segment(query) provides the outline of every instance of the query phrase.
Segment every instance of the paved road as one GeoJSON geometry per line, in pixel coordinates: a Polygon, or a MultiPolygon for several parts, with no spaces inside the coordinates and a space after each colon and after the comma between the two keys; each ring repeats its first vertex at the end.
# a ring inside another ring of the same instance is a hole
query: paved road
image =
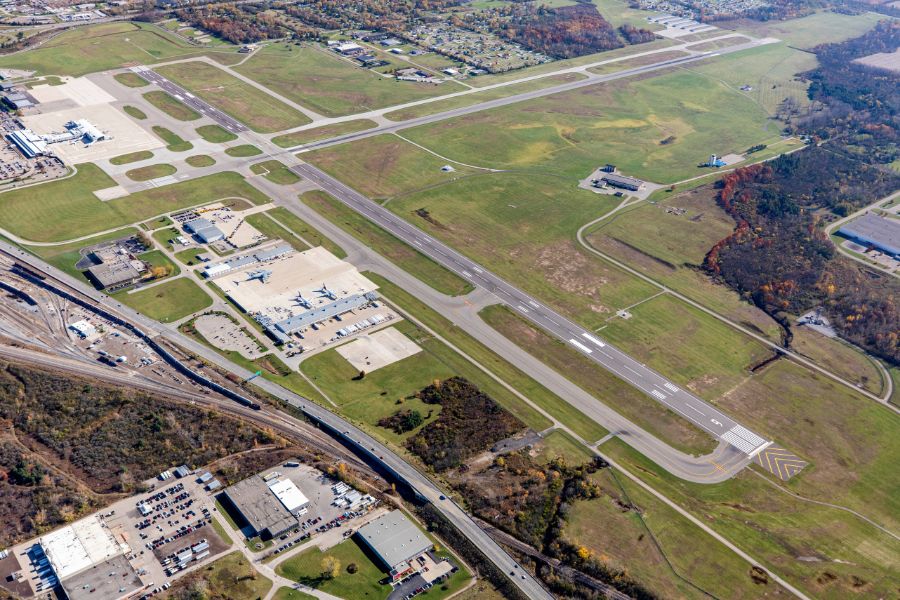
{"type": "Polygon", "coordinates": [[[655,371],[640,363],[592,333],[577,325],[476,263],[332,177],[309,164],[291,167],[297,174],[313,182],[349,207],[460,276],[489,291],[528,320],[570,345],[587,357],[718,439],[736,448],[750,458],[765,448],[770,442],[736,422],[713,406],[674,384],[655,371]]]}
{"type": "MultiPolygon", "coordinates": [[[[381,443],[334,413],[266,379],[256,378],[253,384],[276,397],[300,409],[314,420],[341,434],[341,437],[360,452],[369,456],[404,481],[422,498],[430,502],[495,565],[504,572],[527,597],[535,599],[552,600],[552,596],[485,532],[477,526],[463,509],[450,499],[430,480],[381,443]]],[[[233,363],[206,346],[178,332],[176,328],[167,326],[141,314],[83,283],[36,257],[6,242],[0,241],[0,251],[32,269],[66,285],[105,309],[118,314],[135,324],[152,337],[161,335],[203,359],[245,379],[254,373],[233,363]]]]}
{"type": "Polygon", "coordinates": [[[250,130],[244,124],[211,105],[147,67],[143,66],[137,66],[130,69],[134,73],[154,84],[194,110],[210,118],[229,131],[235,133],[244,132],[250,130]]]}
{"type": "Polygon", "coordinates": [[[711,52],[698,53],[692,56],[673,59],[602,75],[593,74],[587,71],[583,72],[587,78],[576,81],[513,95],[429,115],[388,124],[362,131],[333,137],[296,146],[287,150],[294,152],[305,152],[345,143],[448,119],[564,92],[602,83],[685,65],[719,55],[745,50],[769,43],[769,39],[761,39],[711,52]]]}

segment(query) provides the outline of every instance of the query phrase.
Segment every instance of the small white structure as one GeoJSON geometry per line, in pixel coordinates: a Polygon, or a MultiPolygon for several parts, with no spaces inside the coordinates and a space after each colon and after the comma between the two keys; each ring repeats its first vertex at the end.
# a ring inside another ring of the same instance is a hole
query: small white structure
{"type": "Polygon", "coordinates": [[[359,45],[355,43],[351,42],[345,42],[337,45],[332,48],[342,54],[347,55],[352,54],[363,51],[363,48],[359,45]]]}
{"type": "Polygon", "coordinates": [[[91,323],[84,319],[83,319],[76,322],[69,324],[69,328],[84,339],[93,336],[96,332],[96,328],[91,323]]]}
{"type": "Polygon", "coordinates": [[[58,578],[62,580],[117,555],[123,551],[110,532],[100,521],[98,517],[94,515],[48,534],[40,538],[40,544],[47,556],[58,578]]]}
{"type": "Polygon", "coordinates": [[[270,482],[268,486],[271,491],[287,510],[295,514],[306,509],[309,505],[309,501],[299,488],[290,479],[283,479],[270,482]]]}

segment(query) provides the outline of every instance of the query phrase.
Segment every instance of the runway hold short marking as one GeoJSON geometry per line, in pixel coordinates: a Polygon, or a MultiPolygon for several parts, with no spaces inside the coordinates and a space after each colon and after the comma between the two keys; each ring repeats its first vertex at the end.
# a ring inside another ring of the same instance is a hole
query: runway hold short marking
{"type": "Polygon", "coordinates": [[[756,456],[754,460],[759,466],[773,474],[782,481],[787,481],[803,469],[808,463],[782,447],[774,445],[770,445],[756,456]]]}

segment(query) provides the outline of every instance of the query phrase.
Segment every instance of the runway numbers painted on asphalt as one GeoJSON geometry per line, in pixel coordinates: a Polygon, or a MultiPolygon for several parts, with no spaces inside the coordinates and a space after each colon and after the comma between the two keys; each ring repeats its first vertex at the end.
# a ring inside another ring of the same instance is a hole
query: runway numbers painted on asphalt
{"type": "Polygon", "coordinates": [[[782,481],[787,481],[803,469],[808,463],[784,448],[779,446],[771,445],[757,455],[754,460],[759,465],[764,469],[775,475],[782,481]]]}

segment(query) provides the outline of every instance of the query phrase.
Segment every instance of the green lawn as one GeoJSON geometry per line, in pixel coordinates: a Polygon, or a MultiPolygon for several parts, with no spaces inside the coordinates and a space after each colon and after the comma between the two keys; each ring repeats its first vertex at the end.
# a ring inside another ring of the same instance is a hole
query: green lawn
{"type": "Polygon", "coordinates": [[[387,576],[372,562],[353,539],[341,542],[324,553],[317,548],[311,548],[279,564],[276,570],[278,574],[308,586],[339,597],[357,599],[376,599],[387,598],[392,587],[378,583],[387,576]],[[337,559],[341,566],[339,575],[332,579],[323,578],[321,564],[324,558],[329,556],[337,559]],[[356,564],[359,570],[353,574],[346,572],[349,564],[356,564]]]}
{"type": "Polygon", "coordinates": [[[262,175],[267,179],[279,185],[291,185],[300,181],[300,177],[293,172],[283,163],[274,159],[262,162],[251,165],[251,171],[258,175],[262,175]]]}
{"type": "Polygon", "coordinates": [[[136,107],[128,105],[123,106],[123,111],[130,116],[138,120],[147,120],[147,115],[143,111],[136,107]]]}
{"type": "Polygon", "coordinates": [[[319,127],[279,136],[272,138],[272,142],[281,147],[285,148],[320,140],[369,129],[377,126],[376,122],[366,119],[358,119],[319,127]]]}
{"type": "Polygon", "coordinates": [[[546,171],[568,178],[572,183],[587,176],[597,166],[607,162],[614,163],[626,174],[661,183],[668,183],[701,174],[697,166],[711,153],[724,154],[741,151],[755,144],[778,139],[780,126],[774,124],[767,130],[768,115],[759,104],[736,89],[696,72],[680,70],[644,79],[603,83],[407,130],[403,135],[446,157],[465,163],[495,168],[546,171]],[[674,141],[665,145],[659,142],[674,136],[674,141]]]}
{"type": "Polygon", "coordinates": [[[761,22],[746,21],[743,25],[748,33],[762,37],[776,37],[797,48],[808,49],[820,44],[841,42],[861,35],[872,28],[880,20],[887,17],[869,11],[858,15],[847,15],[829,11],[822,11],[805,17],[782,21],[776,20],[761,22]]]}
{"type": "Polygon", "coordinates": [[[123,85],[133,88],[143,87],[150,84],[146,80],[135,73],[131,72],[125,72],[114,75],[114,79],[123,85]]]}
{"type": "Polygon", "coordinates": [[[113,295],[116,299],[150,318],[166,323],[176,321],[195,312],[200,311],[212,305],[212,300],[197,283],[183,276],[133,293],[123,292],[113,295]]]}
{"type": "Polygon", "coordinates": [[[271,239],[281,239],[291,244],[296,250],[301,251],[311,248],[302,240],[271,219],[267,214],[272,211],[265,211],[267,212],[249,215],[245,218],[246,222],[271,239]]]}
{"type": "Polygon", "coordinates": [[[205,49],[187,45],[176,37],[162,31],[148,23],[122,21],[75,28],[62,33],[36,48],[25,52],[4,56],[0,61],[0,68],[9,68],[31,70],[41,74],[77,76],[99,71],[115,69],[127,64],[148,64],[163,60],[206,55],[225,62],[232,62],[242,57],[234,46],[224,45],[219,49],[205,49]]]}
{"type": "Polygon", "coordinates": [[[179,274],[180,270],[179,266],[170,260],[167,255],[160,250],[151,250],[140,255],[137,257],[152,267],[161,267],[167,269],[167,276],[174,276],[179,274]]]}
{"type": "Polygon", "coordinates": [[[212,124],[199,127],[195,130],[204,140],[213,143],[226,143],[237,139],[237,135],[216,124],[212,124]]]}
{"type": "Polygon", "coordinates": [[[640,362],[646,364],[706,400],[715,401],[749,377],[751,368],[774,354],[759,342],[699,310],[669,295],[661,295],[631,309],[631,319],[613,318],[599,334],[640,362]]]}
{"type": "Polygon", "coordinates": [[[380,108],[406,102],[462,91],[463,87],[456,83],[445,83],[438,85],[396,81],[392,78],[386,78],[352,64],[323,49],[310,46],[299,47],[278,44],[267,47],[234,69],[284,96],[325,116],[338,116],[380,108]]]}
{"type": "Polygon", "coordinates": [[[593,460],[594,456],[586,447],[564,431],[560,430],[555,430],[548,434],[544,439],[537,447],[538,451],[538,460],[544,463],[549,462],[557,458],[563,458],[568,465],[579,465],[593,460]]]}
{"type": "Polygon", "coordinates": [[[173,165],[167,164],[156,164],[130,170],[126,172],[126,176],[135,181],[144,181],[172,175],[178,171],[173,165]]]}
{"type": "Polygon", "coordinates": [[[150,151],[139,151],[118,156],[110,159],[110,163],[114,165],[122,165],[140,161],[148,160],[155,155],[150,151]]]}
{"type": "Polygon", "coordinates": [[[224,172],[138,192],[125,197],[104,202],[95,197],[92,191],[114,186],[115,182],[94,165],[87,163],[78,166],[78,173],[73,177],[0,194],[0,221],[6,229],[29,240],[40,241],[61,241],[119,226],[143,221],[160,214],[225,198],[242,197],[256,204],[268,201],[266,196],[245,182],[238,173],[224,172]]]}
{"type": "Polygon", "coordinates": [[[565,83],[584,79],[586,75],[578,73],[569,73],[544,77],[530,81],[477,92],[451,98],[438,100],[386,113],[385,117],[391,120],[400,121],[420,117],[476,104],[517,94],[546,88],[565,83]]]}
{"type": "Polygon", "coordinates": [[[226,154],[233,157],[250,157],[262,154],[262,150],[256,146],[247,144],[227,148],[225,151],[226,154]]]}
{"type": "Polygon", "coordinates": [[[468,293],[473,289],[471,285],[453,273],[348,208],[323,191],[313,191],[303,194],[301,198],[303,202],[370,247],[438,291],[450,295],[459,295],[468,293]]]}
{"type": "Polygon", "coordinates": [[[286,587],[280,587],[274,595],[274,600],[313,600],[317,597],[308,594],[304,592],[286,587]]]}
{"type": "MultiPolygon", "coordinates": [[[[210,598],[228,598],[236,600],[259,600],[265,597],[273,585],[271,580],[259,574],[239,550],[223,557],[204,567],[184,579],[185,583],[199,578],[204,581],[200,586],[210,598]]],[[[173,591],[179,588],[179,581],[173,584],[173,591]]]]}
{"type": "Polygon", "coordinates": [[[208,155],[193,155],[185,159],[185,162],[189,165],[196,168],[201,168],[211,166],[217,163],[216,162],[215,159],[208,155]]]}
{"type": "Polygon", "coordinates": [[[339,258],[346,258],[347,254],[341,247],[300,218],[286,208],[282,207],[278,207],[266,212],[272,217],[288,229],[299,236],[313,247],[322,246],[330,252],[339,258]]]}
{"type": "Polygon", "coordinates": [[[190,150],[194,147],[191,142],[185,140],[170,130],[161,126],[153,126],[151,130],[167,144],[167,149],[174,152],[182,152],[190,150]]]}
{"type": "Polygon", "coordinates": [[[667,409],[663,405],[601,367],[571,347],[545,333],[520,317],[505,306],[495,305],[484,309],[479,313],[488,324],[509,339],[605,404],[661,440],[682,451],[697,455],[704,455],[716,447],[717,441],[682,417],[667,409]]]}
{"type": "Polygon", "coordinates": [[[182,85],[198,96],[242,122],[258,133],[272,133],[306,124],[310,121],[304,114],[288,106],[253,86],[243,82],[218,68],[201,62],[188,62],[169,65],[158,68],[160,74],[182,85]]]}
{"type": "Polygon", "coordinates": [[[75,269],[75,265],[81,257],[80,250],[86,247],[108,241],[124,238],[137,233],[137,229],[129,227],[77,242],[50,246],[24,246],[28,251],[68,274],[82,281],[87,281],[81,272],[75,269]]]}
{"type": "Polygon", "coordinates": [[[199,119],[201,115],[197,112],[164,91],[158,90],[144,93],[143,98],[152,105],[173,118],[180,121],[190,121],[199,119]]]}

